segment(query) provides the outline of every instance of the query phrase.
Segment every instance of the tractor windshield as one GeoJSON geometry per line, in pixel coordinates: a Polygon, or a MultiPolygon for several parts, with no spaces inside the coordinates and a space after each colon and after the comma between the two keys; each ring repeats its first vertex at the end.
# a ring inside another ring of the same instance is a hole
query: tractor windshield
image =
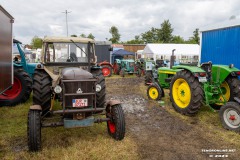
{"type": "Polygon", "coordinates": [[[93,52],[93,48],[92,44],[88,49],[88,44],[86,43],[46,43],[45,48],[45,61],[48,62],[52,62],[59,63],[64,62],[87,63],[88,61],[88,55],[90,55],[91,56],[93,52]]]}

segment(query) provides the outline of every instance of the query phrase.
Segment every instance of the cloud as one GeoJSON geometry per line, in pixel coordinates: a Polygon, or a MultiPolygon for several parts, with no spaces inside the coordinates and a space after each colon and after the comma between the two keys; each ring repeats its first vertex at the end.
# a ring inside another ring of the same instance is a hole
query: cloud
{"type": "Polygon", "coordinates": [[[87,35],[91,32],[97,40],[104,40],[111,37],[109,31],[110,27],[114,25],[118,28],[121,35],[121,40],[124,41],[133,39],[135,35],[138,35],[149,30],[152,27],[159,27],[163,21],[168,19],[174,29],[173,35],[179,35],[187,39],[192,36],[194,29],[227,20],[233,15],[239,15],[240,13],[239,7],[240,1],[236,0],[183,0],[130,0],[120,0],[116,1],[110,0],[93,0],[89,1],[85,0],[60,0],[62,1],[56,0],[33,0],[29,1],[23,0],[18,0],[18,3],[14,0],[2,0],[1,5],[15,18],[14,29],[14,36],[25,43],[30,43],[32,38],[36,35],[40,37],[47,35],[66,35],[66,21],[64,11],[67,10],[72,12],[68,14],[68,27],[69,35],[74,34],[79,35],[83,33],[87,35]]]}

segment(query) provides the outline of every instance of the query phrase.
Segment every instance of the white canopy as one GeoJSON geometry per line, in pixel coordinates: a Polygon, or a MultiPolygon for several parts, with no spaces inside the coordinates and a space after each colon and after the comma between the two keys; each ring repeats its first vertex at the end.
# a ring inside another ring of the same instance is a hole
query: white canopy
{"type": "Polygon", "coordinates": [[[154,58],[155,61],[157,57],[158,58],[160,58],[162,56],[167,56],[167,57],[171,55],[172,54],[172,50],[175,49],[175,50],[174,54],[177,56],[182,56],[180,55],[189,56],[195,56],[193,55],[199,56],[200,54],[200,46],[197,44],[147,44],[143,51],[143,55],[144,53],[145,57],[154,58]]]}

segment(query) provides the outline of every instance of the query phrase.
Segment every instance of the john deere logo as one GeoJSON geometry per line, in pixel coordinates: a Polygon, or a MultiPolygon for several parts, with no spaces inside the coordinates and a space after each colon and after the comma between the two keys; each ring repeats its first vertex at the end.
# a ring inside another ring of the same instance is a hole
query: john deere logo
{"type": "Polygon", "coordinates": [[[80,89],[82,88],[77,88],[79,89],[75,92],[78,93],[82,93],[84,92],[80,89]]]}

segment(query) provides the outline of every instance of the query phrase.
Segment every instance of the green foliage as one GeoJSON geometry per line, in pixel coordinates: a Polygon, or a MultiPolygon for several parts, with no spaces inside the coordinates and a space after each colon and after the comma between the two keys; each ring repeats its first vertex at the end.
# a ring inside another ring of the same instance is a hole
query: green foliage
{"type": "Polygon", "coordinates": [[[94,39],[95,38],[91,32],[87,37],[87,38],[94,39]]]}
{"type": "Polygon", "coordinates": [[[197,27],[193,32],[193,36],[189,38],[189,41],[188,39],[187,43],[194,44],[200,44],[199,31],[199,30],[197,27]]]}
{"type": "Polygon", "coordinates": [[[171,43],[180,44],[181,44],[185,43],[185,41],[182,37],[178,36],[173,36],[171,43]]]}
{"type": "Polygon", "coordinates": [[[70,36],[72,37],[76,37],[78,36],[74,34],[72,35],[70,36]]]}
{"type": "Polygon", "coordinates": [[[146,43],[160,43],[161,41],[159,37],[159,29],[153,27],[148,31],[146,32],[141,34],[142,38],[142,42],[143,41],[146,43]]]}
{"type": "Polygon", "coordinates": [[[166,20],[161,24],[161,28],[156,28],[152,27],[149,31],[146,32],[141,34],[142,38],[142,40],[146,43],[168,43],[172,42],[173,38],[172,34],[173,30],[169,21],[170,20],[166,20]]]}
{"type": "Polygon", "coordinates": [[[141,40],[139,35],[136,35],[134,40],[127,41],[126,44],[143,44],[144,42],[145,41],[141,40]]]}
{"type": "Polygon", "coordinates": [[[31,41],[32,48],[35,49],[42,48],[42,46],[43,40],[37,36],[34,36],[31,41]]]}
{"type": "Polygon", "coordinates": [[[172,28],[170,23],[169,20],[164,20],[164,21],[161,25],[161,27],[159,31],[159,36],[160,40],[164,43],[169,43],[171,42],[173,38],[172,34],[173,30],[173,28],[172,28]]]}
{"type": "Polygon", "coordinates": [[[118,43],[120,39],[121,35],[120,36],[119,31],[117,27],[116,26],[112,26],[109,31],[109,32],[112,36],[112,38],[108,39],[113,42],[111,43],[118,43]]]}
{"type": "Polygon", "coordinates": [[[86,35],[82,33],[80,36],[80,37],[85,38],[86,38],[86,35]]]}

